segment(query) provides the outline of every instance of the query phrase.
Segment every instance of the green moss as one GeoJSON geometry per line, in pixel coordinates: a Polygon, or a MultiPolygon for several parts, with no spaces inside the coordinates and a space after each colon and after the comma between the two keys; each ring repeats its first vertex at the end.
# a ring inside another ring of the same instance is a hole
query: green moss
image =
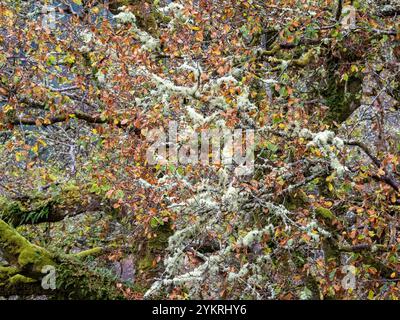
{"type": "Polygon", "coordinates": [[[311,63],[314,60],[315,56],[315,51],[312,49],[310,49],[299,58],[295,60],[293,60],[293,64],[300,67],[304,67],[311,63]]]}
{"type": "Polygon", "coordinates": [[[81,259],[85,258],[89,256],[95,256],[101,253],[102,252],[102,248],[101,247],[97,247],[95,248],[89,249],[78,253],[74,255],[78,258],[81,259]]]}
{"type": "Polygon", "coordinates": [[[57,290],[51,293],[55,298],[88,299],[118,299],[123,297],[122,292],[115,286],[117,279],[111,274],[105,270],[98,270],[86,265],[82,263],[80,258],[99,253],[102,248],[95,248],[85,251],[80,255],[66,255],[61,253],[56,255],[50,253],[44,249],[31,243],[19,234],[16,230],[0,219],[0,246],[6,259],[17,267],[1,267],[0,272],[0,286],[17,286],[18,291],[19,285],[35,282],[43,276],[41,271],[44,265],[52,265],[56,268],[57,280],[57,290]]]}
{"type": "Polygon", "coordinates": [[[19,272],[19,269],[14,267],[4,267],[0,266],[0,281],[3,281],[8,279],[19,272]]]}
{"type": "Polygon", "coordinates": [[[37,281],[37,280],[31,278],[18,274],[17,274],[8,279],[8,283],[9,285],[13,285],[13,286],[21,284],[33,283],[37,281]]]}
{"type": "Polygon", "coordinates": [[[49,265],[55,265],[51,258],[49,253],[44,249],[40,247],[31,244],[21,250],[18,259],[18,264],[23,268],[30,266],[33,268],[33,271],[40,272],[44,266],[49,265]]]}
{"type": "Polygon", "coordinates": [[[19,268],[22,270],[26,270],[32,273],[41,273],[41,269],[46,265],[54,265],[51,255],[48,251],[31,243],[19,234],[16,230],[0,219],[0,246],[6,258],[18,264],[19,268]]]}
{"type": "Polygon", "coordinates": [[[326,208],[321,207],[317,207],[315,210],[316,215],[321,217],[325,219],[332,220],[336,218],[332,211],[326,208]]]}

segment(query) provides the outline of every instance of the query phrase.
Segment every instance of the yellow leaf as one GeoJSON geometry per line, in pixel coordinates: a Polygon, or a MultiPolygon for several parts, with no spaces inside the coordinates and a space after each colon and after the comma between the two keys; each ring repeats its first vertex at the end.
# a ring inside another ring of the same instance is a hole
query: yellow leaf
{"type": "Polygon", "coordinates": [[[329,208],[333,206],[333,203],[330,201],[326,201],[325,200],[324,205],[329,208]]]}
{"type": "Polygon", "coordinates": [[[14,107],[10,105],[7,104],[6,106],[5,104],[4,111],[6,113],[14,109],[14,107]]]}
{"type": "Polygon", "coordinates": [[[374,293],[371,289],[368,294],[368,299],[371,300],[374,298],[374,293]]]}
{"type": "Polygon", "coordinates": [[[332,182],[334,178],[331,174],[330,177],[329,175],[326,179],[327,182],[332,182]]]}
{"type": "Polygon", "coordinates": [[[51,124],[51,123],[50,119],[46,118],[45,118],[43,122],[45,124],[51,124]]]}
{"type": "Polygon", "coordinates": [[[148,133],[148,128],[143,128],[145,129],[141,129],[141,134],[146,137],[148,133]]]}
{"type": "Polygon", "coordinates": [[[14,14],[13,13],[11,10],[7,9],[5,9],[5,12],[4,10],[3,15],[7,17],[12,18],[14,14]]]}
{"type": "Polygon", "coordinates": [[[23,156],[21,152],[17,152],[15,155],[16,161],[19,162],[23,159],[23,156]]]}
{"type": "Polygon", "coordinates": [[[28,167],[29,169],[32,168],[35,163],[33,160],[31,163],[30,161],[27,165],[27,169],[28,167]]]}
{"type": "Polygon", "coordinates": [[[35,153],[37,154],[38,153],[38,149],[39,149],[37,142],[32,148],[31,150],[35,153]]]}
{"type": "Polygon", "coordinates": [[[364,211],[364,209],[362,208],[357,208],[356,212],[359,213],[363,213],[364,211]]]}

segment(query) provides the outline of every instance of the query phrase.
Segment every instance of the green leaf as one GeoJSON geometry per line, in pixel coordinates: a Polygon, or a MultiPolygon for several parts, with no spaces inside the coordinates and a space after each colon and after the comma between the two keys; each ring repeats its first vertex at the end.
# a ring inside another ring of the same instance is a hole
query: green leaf
{"type": "Polygon", "coordinates": [[[64,63],[69,64],[74,64],[75,62],[75,56],[73,55],[67,55],[63,60],[64,63]]]}
{"type": "Polygon", "coordinates": [[[374,297],[374,293],[371,289],[368,294],[368,298],[369,300],[373,300],[374,297]]]}
{"type": "Polygon", "coordinates": [[[176,173],[177,173],[182,176],[185,174],[185,170],[181,167],[178,167],[176,171],[176,173]]]}
{"type": "Polygon", "coordinates": [[[55,65],[57,62],[57,60],[55,56],[51,55],[50,55],[47,60],[47,64],[50,65],[55,65]]]}
{"type": "Polygon", "coordinates": [[[278,151],[279,147],[276,145],[269,142],[267,142],[267,146],[266,144],[267,149],[271,151],[272,153],[276,153],[278,151]]]}
{"type": "Polygon", "coordinates": [[[150,220],[150,225],[152,228],[156,228],[161,225],[161,226],[164,225],[164,222],[160,219],[156,217],[152,217],[151,222],[150,220]]]}
{"type": "Polygon", "coordinates": [[[117,190],[114,195],[116,199],[123,199],[125,195],[123,191],[121,190],[117,190]]]}

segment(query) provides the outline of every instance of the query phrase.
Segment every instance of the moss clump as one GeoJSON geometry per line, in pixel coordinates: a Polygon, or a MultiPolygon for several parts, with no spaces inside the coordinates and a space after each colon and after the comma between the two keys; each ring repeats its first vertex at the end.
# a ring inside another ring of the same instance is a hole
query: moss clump
{"type": "Polygon", "coordinates": [[[311,63],[312,63],[315,58],[316,54],[314,50],[312,49],[310,49],[299,58],[294,60],[293,59],[293,64],[299,67],[304,67],[311,63]]]}
{"type": "Polygon", "coordinates": [[[18,265],[19,269],[32,274],[40,274],[43,267],[47,265],[54,265],[51,254],[46,250],[31,243],[19,234],[16,230],[0,219],[0,245],[8,261],[11,261],[18,265]]]}
{"type": "Polygon", "coordinates": [[[13,267],[6,267],[0,266],[0,281],[3,281],[8,279],[18,273],[20,271],[17,268],[13,267]]]}
{"type": "Polygon", "coordinates": [[[90,256],[94,256],[98,255],[102,252],[102,248],[100,247],[96,247],[94,248],[79,252],[80,253],[75,254],[76,257],[80,259],[83,259],[90,256]]]}
{"type": "Polygon", "coordinates": [[[336,218],[332,211],[326,208],[321,207],[317,207],[315,210],[316,215],[328,220],[332,220],[336,218]]]}
{"type": "Polygon", "coordinates": [[[43,275],[42,270],[44,266],[51,265],[56,268],[57,280],[57,290],[51,293],[52,297],[56,298],[87,299],[114,299],[123,298],[122,292],[116,287],[117,279],[109,273],[104,270],[98,270],[86,265],[82,263],[82,258],[101,252],[101,248],[96,248],[85,251],[79,255],[52,254],[43,248],[32,244],[17,232],[16,230],[0,219],[0,247],[5,257],[14,267],[1,267],[0,272],[0,287],[18,292],[22,292],[26,289],[36,290],[41,288],[36,283],[43,275]]]}
{"type": "Polygon", "coordinates": [[[13,286],[22,284],[33,283],[37,281],[37,280],[31,278],[18,274],[15,275],[8,279],[8,284],[13,286]]]}

